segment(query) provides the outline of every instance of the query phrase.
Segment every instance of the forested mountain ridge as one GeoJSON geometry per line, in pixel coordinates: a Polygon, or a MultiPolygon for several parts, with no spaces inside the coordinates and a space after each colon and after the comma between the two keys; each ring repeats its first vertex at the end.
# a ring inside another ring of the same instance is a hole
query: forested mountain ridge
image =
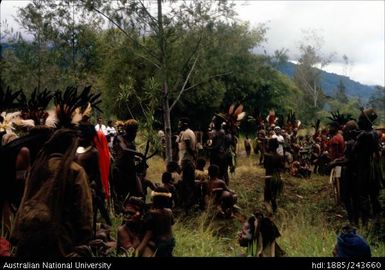
{"type": "MultiPolygon", "coordinates": [[[[340,79],[346,88],[346,94],[351,97],[358,97],[362,99],[365,103],[371,97],[375,91],[375,87],[373,86],[363,84],[359,82],[353,80],[348,77],[341,75],[324,71],[321,71],[321,85],[323,92],[324,90],[325,95],[333,97],[335,96],[335,92],[340,81],[340,79]]],[[[286,62],[286,63],[279,66],[278,70],[292,79],[294,76],[296,68],[296,64],[290,62],[286,62]]]]}

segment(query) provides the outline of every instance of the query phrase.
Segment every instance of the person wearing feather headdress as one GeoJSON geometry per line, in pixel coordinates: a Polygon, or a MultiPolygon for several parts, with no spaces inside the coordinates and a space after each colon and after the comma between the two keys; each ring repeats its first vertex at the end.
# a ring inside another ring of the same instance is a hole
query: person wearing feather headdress
{"type": "Polygon", "coordinates": [[[15,132],[15,126],[22,125],[25,121],[20,118],[21,112],[14,112],[14,110],[19,108],[20,104],[17,100],[23,92],[21,91],[14,92],[8,88],[4,91],[2,85],[0,85],[0,131],[2,135],[2,142],[0,145],[0,167],[2,183],[2,186],[0,190],[0,217],[2,221],[0,225],[2,230],[5,234],[9,234],[12,218],[19,205],[23,193],[25,178],[30,167],[31,163],[31,150],[23,143],[24,139],[18,137],[15,132]]]}
{"type": "Polygon", "coordinates": [[[274,128],[278,120],[278,116],[277,118],[276,114],[274,110],[271,110],[266,118],[267,124],[268,122],[268,127],[270,127],[274,128]]]}
{"type": "Polygon", "coordinates": [[[76,246],[86,244],[92,239],[92,197],[86,174],[83,168],[74,161],[78,140],[76,131],[67,129],[61,129],[56,131],[44,145],[31,169],[26,185],[22,201],[15,220],[15,224],[11,239],[13,244],[17,247],[16,256],[25,257],[39,257],[43,254],[47,257],[62,257],[72,252],[76,246]]]}
{"type": "Polygon", "coordinates": [[[90,94],[91,86],[83,88],[85,89],[78,95],[76,88],[70,87],[63,92],[57,90],[54,95],[47,90],[42,91],[34,90],[28,100],[21,90],[12,95],[9,88],[5,94],[0,93],[0,104],[3,104],[2,99],[3,95],[6,100],[6,104],[13,104],[14,108],[21,108],[20,117],[15,120],[14,125],[28,126],[29,132],[25,136],[21,136],[0,149],[0,166],[3,173],[2,178],[6,184],[1,190],[6,194],[0,198],[13,203],[17,210],[19,198],[23,195],[24,181],[16,180],[20,177],[24,178],[25,172],[34,162],[45,142],[49,140],[54,130],[64,127],[73,128],[81,119],[81,108],[92,101],[92,105],[96,107],[100,94],[96,95],[90,94]],[[54,96],[55,109],[47,112],[45,109],[54,96]],[[19,103],[15,103],[16,98],[19,103]]]}

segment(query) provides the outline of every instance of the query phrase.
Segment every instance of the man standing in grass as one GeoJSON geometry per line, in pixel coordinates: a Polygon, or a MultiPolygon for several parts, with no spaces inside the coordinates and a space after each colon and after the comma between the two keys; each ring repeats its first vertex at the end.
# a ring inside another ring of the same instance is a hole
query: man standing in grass
{"type": "Polygon", "coordinates": [[[195,164],[196,154],[196,137],[194,133],[189,127],[189,119],[187,118],[181,118],[179,122],[178,126],[181,132],[180,133],[178,141],[179,158],[178,162],[180,166],[182,165],[182,161],[187,160],[191,161],[195,164]]]}

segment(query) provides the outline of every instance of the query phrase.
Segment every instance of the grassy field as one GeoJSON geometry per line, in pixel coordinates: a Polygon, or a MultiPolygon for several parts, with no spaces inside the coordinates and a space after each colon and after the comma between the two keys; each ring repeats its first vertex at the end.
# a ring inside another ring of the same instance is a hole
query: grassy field
{"type": "MultiPolygon", "coordinates": [[[[348,219],[342,206],[337,206],[332,195],[332,191],[328,177],[321,177],[317,175],[312,175],[311,179],[305,179],[293,178],[288,175],[284,175],[284,190],[278,201],[278,210],[274,217],[274,221],[280,230],[281,236],[277,241],[289,257],[330,257],[336,241],[337,234],[348,219]]],[[[194,212],[187,216],[176,213],[176,223],[173,228],[176,240],[176,246],[174,250],[174,256],[191,257],[218,257],[239,256],[246,251],[240,247],[237,241],[237,235],[242,225],[238,219],[226,220],[214,218],[210,212],[194,212]]],[[[238,196],[238,206],[242,209],[241,213],[246,216],[250,216],[256,208],[263,209],[263,168],[257,165],[257,156],[253,155],[248,159],[240,148],[236,173],[231,175],[230,188],[236,191],[238,196]]],[[[385,244],[374,240],[370,226],[366,229],[359,228],[358,232],[368,239],[372,249],[372,256],[385,257],[385,244]]],[[[149,161],[148,179],[160,183],[161,175],[165,168],[164,162],[159,157],[155,157],[149,161]]]]}

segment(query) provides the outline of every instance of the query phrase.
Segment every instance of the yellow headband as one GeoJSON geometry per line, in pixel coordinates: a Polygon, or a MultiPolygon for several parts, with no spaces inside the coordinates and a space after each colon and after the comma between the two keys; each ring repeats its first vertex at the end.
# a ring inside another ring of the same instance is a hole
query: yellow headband
{"type": "Polygon", "coordinates": [[[152,191],[151,194],[152,197],[157,196],[162,196],[170,198],[172,197],[172,194],[171,193],[159,192],[152,191]]]}

